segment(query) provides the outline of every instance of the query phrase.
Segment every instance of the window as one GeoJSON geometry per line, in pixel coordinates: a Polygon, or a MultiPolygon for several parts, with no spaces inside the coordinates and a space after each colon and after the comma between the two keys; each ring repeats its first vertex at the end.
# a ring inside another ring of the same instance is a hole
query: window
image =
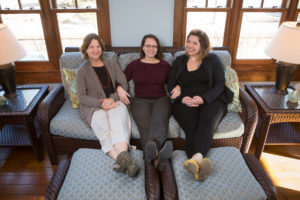
{"type": "Polygon", "coordinates": [[[279,26],[281,18],[281,12],[245,12],[243,14],[240,34],[236,59],[248,59],[246,58],[254,59],[264,59],[269,58],[264,54],[264,50],[272,38],[273,34],[275,34],[279,26]]]}
{"type": "Polygon", "coordinates": [[[285,16],[287,10],[283,4],[282,0],[244,0],[241,10],[241,25],[238,44],[237,50],[236,59],[266,59],[270,58],[265,55],[264,50],[276,32],[279,26],[283,16],[285,16]]]}
{"type": "Polygon", "coordinates": [[[26,50],[28,55],[20,61],[42,61],[49,62],[54,68],[58,69],[58,60],[65,47],[69,46],[73,46],[77,47],[81,45],[83,37],[91,32],[100,34],[107,45],[111,45],[109,28],[108,4],[108,0],[22,0],[1,0],[0,5],[0,22],[7,24],[12,31],[23,45],[26,50]]]}
{"type": "Polygon", "coordinates": [[[42,30],[41,13],[40,6],[37,0],[24,0],[20,1],[14,0],[4,0],[1,4],[1,8],[4,8],[7,14],[2,14],[1,17],[3,23],[7,24],[10,29],[23,46],[27,52],[27,55],[21,61],[30,60],[48,60],[48,56],[43,29],[42,30]],[[9,12],[13,10],[17,10],[17,12],[9,12]]]}
{"type": "MultiPolygon", "coordinates": [[[[227,7],[227,0],[215,0],[211,1],[203,0],[187,0],[187,5],[185,9],[184,13],[186,20],[186,27],[185,36],[193,29],[200,29],[204,31],[209,35],[211,44],[213,46],[223,46],[224,40],[225,29],[226,21],[227,17],[230,17],[229,13],[231,8],[227,7]]],[[[183,42],[184,44],[185,37],[183,37],[183,42]]]]}
{"type": "MultiPolygon", "coordinates": [[[[292,0],[288,1],[284,0],[202,0],[185,0],[182,4],[182,13],[183,19],[182,23],[178,23],[174,20],[174,31],[179,30],[176,26],[181,24],[182,27],[182,34],[174,33],[174,44],[180,46],[184,45],[187,34],[193,29],[201,29],[207,33],[211,41],[211,45],[216,47],[225,46],[230,46],[233,57],[234,64],[240,60],[249,60],[249,62],[253,61],[269,59],[264,53],[264,50],[283,21],[294,20],[300,20],[300,16],[299,12],[300,2],[297,0],[292,0]],[[296,13],[287,13],[292,11],[292,7],[298,6],[296,13]],[[182,41],[178,44],[177,39],[179,36],[182,41]]],[[[176,8],[176,2],[178,5],[180,1],[175,1],[175,12],[180,15],[180,8],[176,8]]]]}

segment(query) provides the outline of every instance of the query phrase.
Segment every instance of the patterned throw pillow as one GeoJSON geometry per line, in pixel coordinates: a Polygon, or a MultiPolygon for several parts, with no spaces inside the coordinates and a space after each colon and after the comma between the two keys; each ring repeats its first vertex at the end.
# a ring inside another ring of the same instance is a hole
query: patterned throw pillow
{"type": "Polygon", "coordinates": [[[242,109],[239,98],[239,82],[238,77],[236,73],[231,67],[227,66],[225,68],[225,83],[228,88],[234,93],[234,95],[232,103],[228,104],[228,112],[241,112],[242,110],[242,109]]]}
{"type": "Polygon", "coordinates": [[[62,69],[65,79],[68,89],[70,100],[72,103],[72,107],[75,108],[79,108],[80,106],[77,94],[76,85],[76,75],[77,69],[70,69],[62,68],[62,69]]]}

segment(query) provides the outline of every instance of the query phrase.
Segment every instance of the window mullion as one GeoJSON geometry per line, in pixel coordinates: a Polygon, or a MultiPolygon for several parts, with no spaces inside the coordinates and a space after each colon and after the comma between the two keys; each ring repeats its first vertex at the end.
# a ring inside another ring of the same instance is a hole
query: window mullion
{"type": "Polygon", "coordinates": [[[231,8],[231,0],[227,0],[226,4],[226,8],[231,8]]]}
{"type": "Polygon", "coordinates": [[[52,6],[51,8],[54,9],[52,8],[57,8],[57,5],[56,0],[51,0],[52,6]]]}
{"type": "Polygon", "coordinates": [[[54,14],[51,9],[50,1],[39,0],[41,8],[43,12],[41,15],[42,26],[43,26],[45,40],[48,53],[49,61],[51,64],[52,62],[55,67],[59,67],[58,63],[59,57],[60,56],[62,52],[61,48],[59,35],[57,33],[57,28],[54,26],[57,25],[54,20],[56,18],[52,15],[54,14]]]}
{"type": "MultiPolygon", "coordinates": [[[[282,0],[282,3],[281,8],[287,8],[287,0],[282,0]]],[[[290,4],[291,4],[291,3],[290,2],[290,4]]]]}
{"type": "Polygon", "coordinates": [[[261,3],[260,8],[263,8],[264,4],[264,0],[262,0],[261,3]]]}
{"type": "Polygon", "coordinates": [[[75,7],[78,8],[78,2],[79,1],[75,0],[75,7]]]}
{"type": "Polygon", "coordinates": [[[23,9],[22,5],[21,0],[18,0],[19,9],[22,10],[23,9]]]}

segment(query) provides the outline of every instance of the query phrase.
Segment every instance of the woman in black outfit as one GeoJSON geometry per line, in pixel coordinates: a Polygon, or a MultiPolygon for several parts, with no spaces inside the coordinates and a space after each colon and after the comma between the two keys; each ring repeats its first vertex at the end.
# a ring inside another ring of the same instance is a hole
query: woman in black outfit
{"type": "Polygon", "coordinates": [[[205,180],[210,173],[211,169],[211,160],[205,157],[211,145],[214,131],[219,123],[227,112],[227,104],[232,101],[233,94],[225,85],[225,81],[224,68],[216,55],[210,52],[210,44],[209,39],[206,33],[197,29],[191,31],[188,36],[185,46],[186,50],[185,54],[176,58],[171,69],[168,82],[168,90],[171,96],[173,102],[172,107],[172,111],[175,118],[186,134],[185,145],[186,152],[189,159],[184,164],[185,168],[194,175],[195,180],[200,181],[205,180]]]}

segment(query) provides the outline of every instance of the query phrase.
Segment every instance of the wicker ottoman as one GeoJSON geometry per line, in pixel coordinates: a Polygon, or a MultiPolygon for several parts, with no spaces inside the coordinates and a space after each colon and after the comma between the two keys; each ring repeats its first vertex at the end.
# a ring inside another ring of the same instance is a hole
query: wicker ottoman
{"type": "Polygon", "coordinates": [[[212,160],[212,171],[210,176],[203,182],[198,182],[193,179],[193,175],[185,170],[183,164],[187,157],[184,151],[178,150],[173,152],[171,161],[169,164],[168,171],[161,173],[164,199],[173,199],[186,200],[203,199],[226,200],[255,200],[276,199],[275,189],[270,179],[265,173],[258,160],[253,155],[249,154],[242,155],[239,150],[233,147],[219,147],[219,148],[211,148],[207,156],[212,160]]]}
{"type": "Polygon", "coordinates": [[[118,200],[137,199],[137,200],[152,199],[158,200],[160,197],[159,176],[156,170],[150,165],[145,166],[142,156],[142,151],[136,150],[131,151],[132,160],[136,161],[141,168],[138,175],[134,178],[129,178],[126,174],[113,171],[112,168],[114,161],[100,150],[96,149],[80,149],[74,153],[71,160],[64,160],[59,164],[55,173],[48,187],[45,199],[78,200],[108,199],[112,200],[114,199],[118,200]]]}

